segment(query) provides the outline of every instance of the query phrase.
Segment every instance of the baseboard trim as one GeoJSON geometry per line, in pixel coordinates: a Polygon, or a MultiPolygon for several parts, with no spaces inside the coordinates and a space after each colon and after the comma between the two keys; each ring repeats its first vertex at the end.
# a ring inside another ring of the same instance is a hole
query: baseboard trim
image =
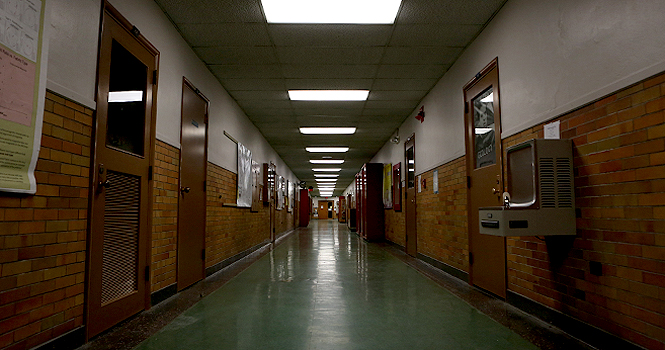
{"type": "Polygon", "coordinates": [[[238,261],[243,258],[256,251],[269,244],[271,242],[268,240],[265,241],[237,254],[218,263],[212,266],[205,269],[206,277],[207,277],[238,261]]]}
{"type": "Polygon", "coordinates": [[[599,349],[645,350],[646,349],[624,339],[561,312],[548,307],[512,291],[508,290],[506,300],[510,304],[529,314],[534,316],[562,330],[571,336],[599,349]]]}
{"type": "Polygon", "coordinates": [[[84,325],[77,328],[61,335],[51,340],[36,347],[32,348],[32,350],[68,350],[75,349],[85,344],[85,338],[86,334],[84,325]]]}
{"type": "Polygon", "coordinates": [[[418,252],[417,258],[435,267],[436,268],[441,270],[467,283],[469,282],[469,274],[466,272],[432,258],[422,254],[418,252]]]}
{"type": "Polygon", "coordinates": [[[152,293],[151,294],[151,306],[158,304],[163,301],[176,294],[177,292],[177,284],[175,283],[171,285],[170,285],[152,293]]]}

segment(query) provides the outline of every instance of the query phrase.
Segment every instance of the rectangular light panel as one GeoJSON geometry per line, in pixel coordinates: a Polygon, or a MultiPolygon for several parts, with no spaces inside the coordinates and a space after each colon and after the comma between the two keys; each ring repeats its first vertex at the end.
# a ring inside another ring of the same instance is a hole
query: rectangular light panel
{"type": "Polygon", "coordinates": [[[306,150],[311,153],[341,153],[348,152],[349,148],[350,147],[306,147],[306,150]]]}
{"type": "Polygon", "coordinates": [[[355,134],[356,130],[356,127],[300,127],[299,129],[302,134],[325,135],[355,134]]]}
{"type": "Polygon", "coordinates": [[[344,162],[344,160],[329,160],[325,159],[327,160],[310,160],[310,163],[315,164],[343,164],[344,162]]]}
{"type": "Polygon", "coordinates": [[[339,176],[339,174],[314,174],[315,177],[330,178],[335,178],[339,176]]]}
{"type": "Polygon", "coordinates": [[[143,101],[143,91],[110,91],[108,97],[108,103],[121,102],[136,102],[143,101]]]}
{"type": "Polygon", "coordinates": [[[317,23],[340,24],[393,24],[402,0],[314,0],[261,0],[265,15],[268,23],[317,23]]]}
{"type": "Polygon", "coordinates": [[[369,94],[369,90],[289,90],[288,92],[290,100],[297,101],[363,101],[367,100],[369,94]]]}
{"type": "Polygon", "coordinates": [[[315,172],[337,172],[341,171],[341,168],[313,168],[312,170],[315,172]]]}

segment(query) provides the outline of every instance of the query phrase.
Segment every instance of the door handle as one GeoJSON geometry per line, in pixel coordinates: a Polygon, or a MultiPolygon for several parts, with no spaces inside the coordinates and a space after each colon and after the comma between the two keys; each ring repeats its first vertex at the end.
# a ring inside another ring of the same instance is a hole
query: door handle
{"type": "Polygon", "coordinates": [[[181,187],[181,189],[180,190],[183,195],[186,193],[189,193],[191,189],[189,188],[191,187],[181,187]]]}
{"type": "Polygon", "coordinates": [[[98,182],[98,186],[101,187],[108,189],[110,187],[110,183],[109,180],[104,180],[106,181],[100,181],[98,182]]]}
{"type": "Polygon", "coordinates": [[[496,188],[493,187],[492,190],[493,190],[493,194],[499,194],[500,192],[500,190],[496,188]]]}

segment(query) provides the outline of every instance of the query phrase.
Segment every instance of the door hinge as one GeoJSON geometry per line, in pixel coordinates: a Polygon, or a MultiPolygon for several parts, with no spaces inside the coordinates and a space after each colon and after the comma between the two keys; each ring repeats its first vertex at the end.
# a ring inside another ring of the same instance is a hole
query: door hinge
{"type": "Polygon", "coordinates": [[[469,113],[469,102],[467,101],[465,101],[464,108],[464,113],[466,113],[464,114],[469,113]]]}
{"type": "Polygon", "coordinates": [[[157,85],[157,70],[153,70],[152,79],[152,83],[153,85],[157,85]]]}
{"type": "Polygon", "coordinates": [[[202,249],[201,254],[201,259],[204,260],[205,260],[205,249],[202,249]]]}
{"type": "Polygon", "coordinates": [[[467,188],[471,188],[471,178],[470,176],[466,176],[466,178],[467,188]]]}
{"type": "Polygon", "coordinates": [[[152,181],[154,176],[154,170],[153,166],[149,166],[148,173],[148,181],[152,181]]]}
{"type": "Polygon", "coordinates": [[[472,252],[469,252],[469,264],[472,265],[473,265],[474,261],[473,254],[472,252]]]}
{"type": "Polygon", "coordinates": [[[150,266],[148,265],[146,266],[145,267],[145,277],[144,277],[146,282],[149,282],[150,280],[150,266]]]}

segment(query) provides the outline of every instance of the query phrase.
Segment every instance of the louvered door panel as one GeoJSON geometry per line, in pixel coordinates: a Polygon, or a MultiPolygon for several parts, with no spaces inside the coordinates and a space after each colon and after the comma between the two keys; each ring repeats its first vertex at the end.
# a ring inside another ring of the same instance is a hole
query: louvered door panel
{"type": "Polygon", "coordinates": [[[109,171],[107,176],[109,181],[112,185],[106,191],[103,253],[102,262],[102,305],[126,296],[137,291],[138,281],[138,251],[140,220],[140,177],[109,171]]]}

